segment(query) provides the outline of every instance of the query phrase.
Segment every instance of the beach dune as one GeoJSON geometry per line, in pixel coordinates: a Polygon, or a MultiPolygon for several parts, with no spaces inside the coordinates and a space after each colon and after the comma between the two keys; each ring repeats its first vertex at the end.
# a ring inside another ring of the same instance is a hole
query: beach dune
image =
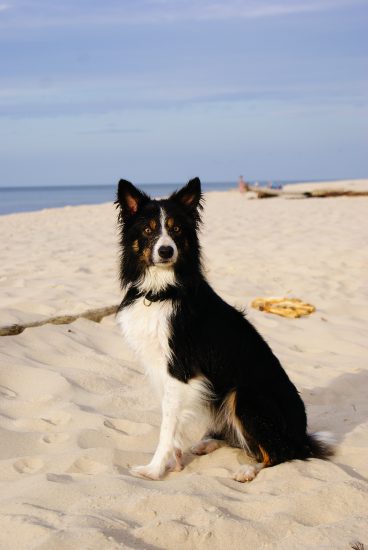
{"type": "MultiPolygon", "coordinates": [[[[202,238],[207,276],[217,291],[230,303],[247,309],[247,315],[270,344],[307,404],[310,431],[332,431],[337,441],[337,453],[331,461],[296,461],[263,470],[252,483],[240,484],[230,479],[239,464],[251,461],[238,449],[223,448],[202,458],[186,453],[184,470],[157,482],[134,478],[129,473],[129,466],[149,462],[158,438],[161,410],[143,373],[120,334],[112,314],[98,323],[83,318],[69,324],[32,327],[17,335],[0,337],[0,549],[65,549],[222,549],[226,547],[250,549],[350,549],[355,541],[368,544],[368,397],[367,278],[368,256],[368,197],[252,200],[235,192],[207,193],[202,238]],[[313,305],[317,310],[304,318],[288,319],[253,309],[249,304],[258,296],[295,297],[313,305]]],[[[80,314],[88,309],[119,304],[116,212],[112,204],[55,209],[0,217],[1,293],[0,327],[37,321],[64,314],[80,314]]],[[[198,425],[187,433],[188,445],[201,435],[198,425]]]]}

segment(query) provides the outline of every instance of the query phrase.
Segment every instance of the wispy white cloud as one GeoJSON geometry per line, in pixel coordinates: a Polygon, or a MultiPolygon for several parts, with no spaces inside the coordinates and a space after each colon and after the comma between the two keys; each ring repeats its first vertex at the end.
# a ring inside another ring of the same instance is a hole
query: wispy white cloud
{"type": "Polygon", "coordinates": [[[226,85],[218,83],[215,87],[208,85],[182,81],[161,86],[159,82],[142,77],[128,82],[122,79],[95,80],[56,82],[48,86],[38,85],[31,86],[25,81],[20,80],[7,85],[0,80],[0,118],[36,118],[115,113],[128,111],[167,110],[215,104],[226,105],[243,103],[245,105],[262,105],[272,103],[280,105],[305,104],[351,104],[365,106],[367,105],[363,91],[367,83],[362,81],[360,86],[361,92],[347,82],[344,86],[340,85],[338,89],[332,84],[309,83],[311,84],[275,83],[266,89],[261,85],[250,83],[246,85],[226,85]]]}
{"type": "Polygon", "coordinates": [[[51,0],[13,0],[11,11],[8,4],[0,4],[0,11],[5,12],[0,19],[0,25],[12,27],[32,27],[73,26],[81,24],[88,24],[101,26],[105,25],[128,24],[147,24],[168,23],[178,21],[206,21],[267,18],[333,10],[366,2],[363,0],[281,0],[277,2],[270,0],[220,0],[216,1],[208,0],[127,0],[123,2],[115,0],[107,0],[103,3],[94,1],[87,2],[83,0],[66,0],[57,3],[51,0]]]}

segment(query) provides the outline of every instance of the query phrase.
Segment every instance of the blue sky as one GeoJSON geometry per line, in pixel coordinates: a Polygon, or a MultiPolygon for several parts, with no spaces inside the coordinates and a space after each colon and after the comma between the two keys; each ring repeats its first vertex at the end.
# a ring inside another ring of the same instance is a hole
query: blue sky
{"type": "Polygon", "coordinates": [[[247,179],[303,179],[368,177],[367,144],[367,32],[368,8],[366,0],[223,0],[219,1],[189,0],[0,0],[0,185],[114,184],[121,176],[136,182],[181,182],[196,175],[205,181],[232,181],[242,172],[247,179]]]}

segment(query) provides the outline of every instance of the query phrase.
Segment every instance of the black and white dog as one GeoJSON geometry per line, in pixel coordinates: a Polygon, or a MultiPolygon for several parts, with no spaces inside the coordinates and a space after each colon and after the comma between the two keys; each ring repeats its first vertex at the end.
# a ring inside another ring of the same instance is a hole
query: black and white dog
{"type": "Polygon", "coordinates": [[[162,420],[158,445],[150,464],[132,468],[132,475],[158,480],[168,468],[182,470],[182,431],[184,420],[193,415],[206,415],[208,429],[203,439],[192,448],[192,452],[199,455],[212,452],[224,443],[242,448],[255,459],[256,463],[242,466],[234,475],[234,479],[241,482],[252,480],[262,468],[294,459],[325,458],[332,454],[332,449],[323,438],[323,434],[308,434],[305,407],[297,391],[268,345],[240,311],[224,302],[212,289],[203,275],[198,234],[202,201],[200,180],[196,178],[165,200],[153,200],[125,179],[119,182],[117,200],[121,230],[121,256],[120,279],[125,294],[118,313],[118,322],[126,339],[143,365],[162,401],[162,420]]]}

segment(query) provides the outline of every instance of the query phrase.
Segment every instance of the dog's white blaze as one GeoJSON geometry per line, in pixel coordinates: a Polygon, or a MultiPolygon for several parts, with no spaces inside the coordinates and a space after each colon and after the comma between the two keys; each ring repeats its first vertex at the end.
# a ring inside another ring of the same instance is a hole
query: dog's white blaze
{"type": "MultiPolygon", "coordinates": [[[[152,256],[153,262],[159,264],[162,259],[159,255],[158,251],[161,246],[171,246],[174,252],[170,262],[172,265],[176,261],[178,256],[178,252],[176,244],[174,240],[170,236],[167,231],[166,226],[166,222],[167,216],[165,211],[161,206],[160,211],[160,233],[159,237],[154,246],[152,256]]],[[[161,264],[163,268],[167,268],[166,264],[161,264]]]]}

